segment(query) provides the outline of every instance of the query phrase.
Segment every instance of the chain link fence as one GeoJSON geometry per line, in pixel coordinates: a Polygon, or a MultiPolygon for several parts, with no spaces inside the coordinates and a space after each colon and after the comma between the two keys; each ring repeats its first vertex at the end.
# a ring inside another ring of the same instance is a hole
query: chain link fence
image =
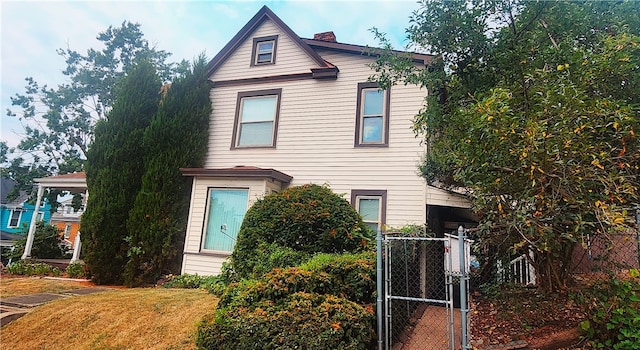
{"type": "Polygon", "coordinates": [[[384,242],[386,313],[385,326],[387,349],[459,349],[462,340],[460,283],[465,280],[460,272],[458,254],[457,238],[392,237],[386,236],[384,242]]]}
{"type": "MultiPolygon", "coordinates": [[[[640,269],[640,229],[630,229],[624,232],[611,233],[594,235],[585,235],[582,240],[576,243],[572,253],[569,273],[572,278],[607,278],[609,274],[624,273],[631,269],[640,269]]],[[[515,255],[501,255],[487,247],[476,246],[473,253],[479,262],[478,268],[472,271],[472,289],[477,289],[484,284],[491,284],[508,283],[532,286],[536,286],[536,276],[534,266],[530,263],[536,258],[533,249],[529,249],[528,253],[515,255]]]]}

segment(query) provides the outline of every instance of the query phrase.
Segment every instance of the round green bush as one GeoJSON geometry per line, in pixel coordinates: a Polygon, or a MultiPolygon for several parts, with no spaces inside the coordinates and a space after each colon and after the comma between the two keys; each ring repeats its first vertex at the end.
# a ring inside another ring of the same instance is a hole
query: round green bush
{"type": "MultiPolygon", "coordinates": [[[[318,252],[331,253],[354,252],[368,249],[373,238],[372,232],[367,229],[360,216],[346,200],[331,191],[328,187],[316,185],[304,185],[289,188],[278,193],[271,194],[259,200],[249,209],[245,215],[231,259],[233,271],[240,278],[253,278],[266,272],[264,266],[265,257],[264,247],[268,247],[266,254],[273,251],[272,245],[288,248],[292,251],[311,255],[318,252]]],[[[281,262],[283,266],[269,266],[273,267],[288,267],[291,262],[298,263],[300,259],[291,259],[290,251],[281,262]]],[[[279,259],[270,259],[278,263],[279,259]]]]}
{"type": "Polygon", "coordinates": [[[277,302],[263,300],[249,307],[236,307],[219,309],[215,317],[204,320],[199,326],[197,340],[198,349],[261,349],[366,349],[374,340],[373,324],[374,314],[372,309],[364,307],[346,299],[334,296],[300,292],[292,294],[277,302]]]}

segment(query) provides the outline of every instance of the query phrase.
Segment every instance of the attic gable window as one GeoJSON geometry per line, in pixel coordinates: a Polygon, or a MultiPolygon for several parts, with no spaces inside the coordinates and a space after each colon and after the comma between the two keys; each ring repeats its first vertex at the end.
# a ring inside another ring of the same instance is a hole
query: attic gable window
{"type": "Polygon", "coordinates": [[[243,92],[239,92],[237,101],[234,125],[234,131],[231,148],[275,148],[280,106],[281,89],[273,89],[271,90],[266,90],[243,92]]]}
{"type": "Polygon", "coordinates": [[[356,114],[355,147],[388,147],[389,123],[389,111],[390,97],[389,90],[383,90],[379,89],[376,83],[359,83],[357,99],[356,114]]]}
{"type": "Polygon", "coordinates": [[[275,64],[276,51],[278,35],[274,36],[262,37],[253,39],[253,44],[251,66],[267,65],[271,64],[275,64]]]}

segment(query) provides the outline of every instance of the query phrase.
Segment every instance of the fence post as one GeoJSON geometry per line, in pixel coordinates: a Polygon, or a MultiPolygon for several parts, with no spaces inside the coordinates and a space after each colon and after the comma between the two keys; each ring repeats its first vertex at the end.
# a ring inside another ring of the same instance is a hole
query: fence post
{"type": "Polygon", "coordinates": [[[376,240],[377,246],[376,277],[377,298],[376,302],[377,320],[378,344],[378,350],[383,350],[383,285],[382,280],[383,282],[382,251],[382,232],[380,226],[377,230],[376,240]]]}
{"type": "Polygon", "coordinates": [[[460,281],[460,301],[461,323],[461,349],[468,349],[467,333],[468,335],[467,322],[468,304],[467,299],[468,271],[466,259],[466,231],[461,224],[458,229],[459,257],[460,281]]]}

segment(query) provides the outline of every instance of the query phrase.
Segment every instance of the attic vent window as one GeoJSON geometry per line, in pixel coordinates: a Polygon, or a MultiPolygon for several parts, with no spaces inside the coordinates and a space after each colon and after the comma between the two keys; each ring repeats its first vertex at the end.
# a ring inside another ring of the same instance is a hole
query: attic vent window
{"type": "Polygon", "coordinates": [[[277,43],[278,36],[268,36],[270,37],[253,38],[253,45],[251,66],[266,65],[271,64],[275,64],[275,60],[277,43]]]}

